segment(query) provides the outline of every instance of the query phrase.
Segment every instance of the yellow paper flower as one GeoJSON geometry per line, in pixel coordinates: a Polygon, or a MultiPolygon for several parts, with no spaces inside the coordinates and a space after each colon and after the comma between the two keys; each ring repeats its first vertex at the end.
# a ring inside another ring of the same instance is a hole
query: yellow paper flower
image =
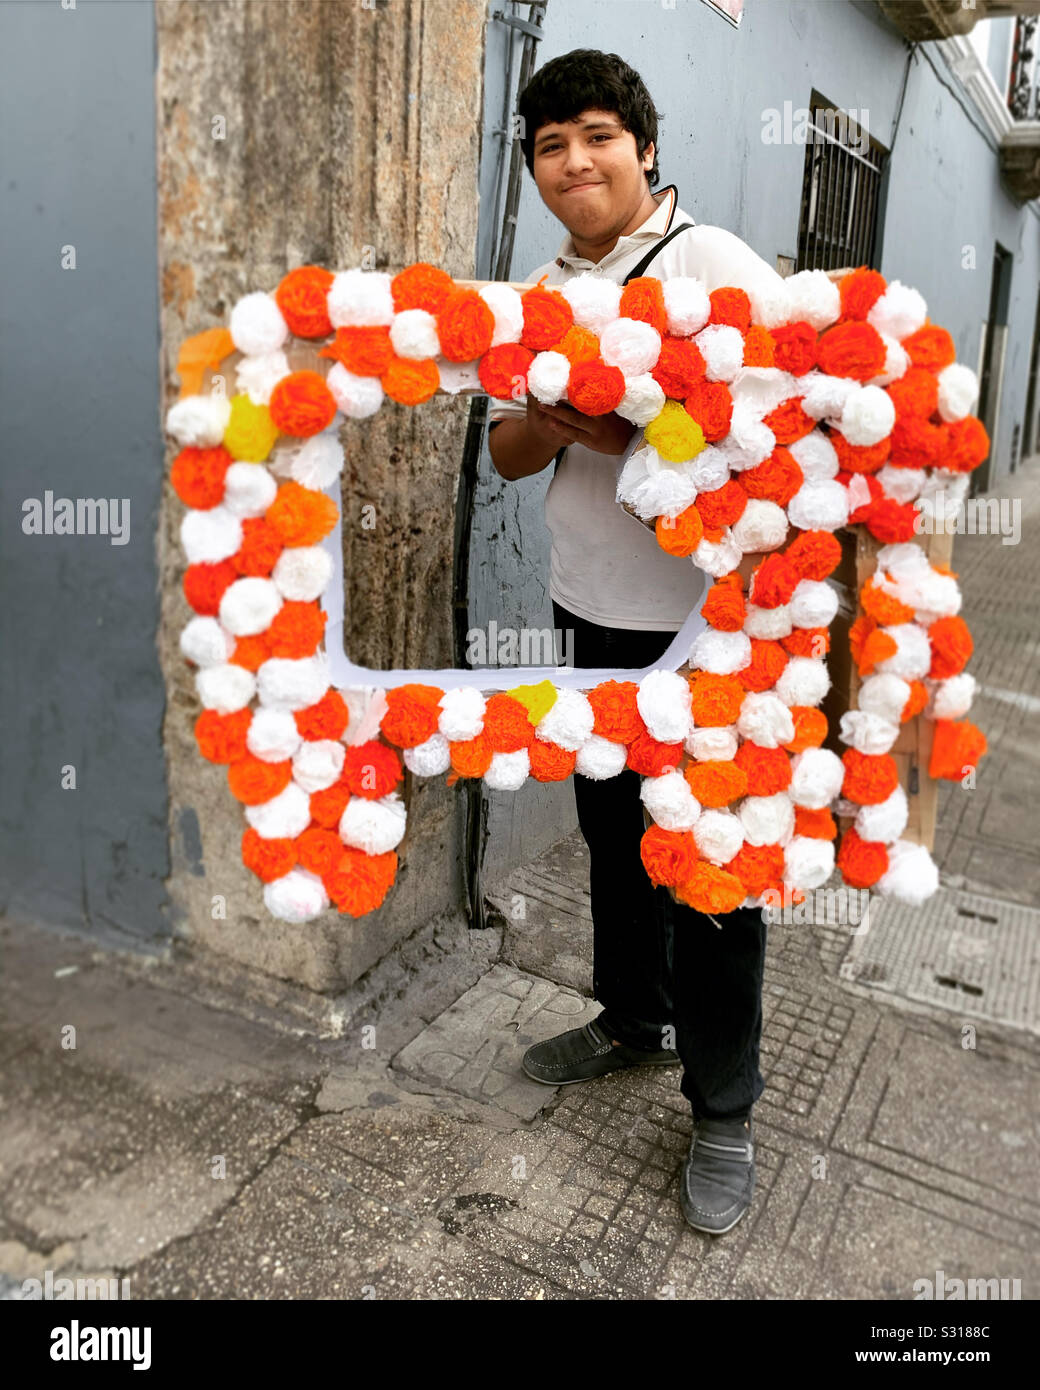
{"type": "Polygon", "coordinates": [[[530,722],[536,726],[557,701],[557,693],[550,680],[546,679],[538,683],[522,685],[510,689],[507,693],[523,705],[527,711],[530,722]]]}
{"type": "Polygon", "coordinates": [[[662,459],[671,462],[683,462],[698,455],[706,447],[702,429],[678,401],[666,401],[659,414],[645,428],[645,441],[656,450],[662,459]]]}
{"type": "Polygon", "coordinates": [[[236,461],[262,462],[268,458],[279,432],[272,421],[267,405],[255,405],[247,394],[238,394],[231,399],[231,415],[223,437],[224,446],[236,461]]]}

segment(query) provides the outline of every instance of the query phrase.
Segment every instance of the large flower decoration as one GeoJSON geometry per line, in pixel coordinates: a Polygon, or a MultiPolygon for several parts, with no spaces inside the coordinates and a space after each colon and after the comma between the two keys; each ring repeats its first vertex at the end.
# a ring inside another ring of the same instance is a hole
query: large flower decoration
{"type": "Polygon", "coordinates": [[[246,810],[241,857],[262,882],[266,909],[282,921],[307,922],[331,905],[355,918],[380,906],[393,883],[406,822],[406,777],[478,778],[499,791],[575,775],[602,779],[637,770],[648,823],[641,854],[649,878],[698,910],[723,913],[746,903],[798,899],[840,869],[846,883],[920,902],[938,883],[928,848],[905,837],[908,807],[891,750],[906,722],[921,714],[935,720],[930,775],[957,778],[986,750],[984,736],[964,719],[975,684],[963,669],[972,649],[954,576],[932,565],[919,542],[920,519],[955,511],[990,443],[972,409],[978,384],[916,291],[863,267],[836,281],[822,271],[799,272],[767,300],[729,286],[708,293],[697,279],[640,277],[623,286],[586,273],[558,287],[462,283],[420,262],[395,274],[305,266],[235,304],[229,325],[189,338],[178,357],[182,396],[168,410],[166,428],[178,446],[170,481],[187,510],[181,525],[185,596],[194,613],[180,639],[203,708],[194,728],[201,755],[226,767],[230,791],[246,810]],[[674,664],[581,688],[549,677],[491,691],[477,670],[445,685],[403,678],[378,694],[333,685],[325,643],[325,597],[335,568],[344,421],[365,421],[389,400],[416,406],[439,390],[567,403],[590,416],[614,411],[639,427],[618,474],[617,498],[672,555],[685,557],[713,578],[693,638],[674,664]],[[861,525],[882,547],[849,639],[861,679],[858,706],[840,719],[844,758],[826,748],[829,633],[839,605],[832,577],[843,555],[836,531],[861,525]],[[738,569],[745,554],[761,555],[746,591],[738,569]],[[851,818],[836,859],[836,809],[851,818]],[[236,394],[215,389],[234,372],[236,394]]]}

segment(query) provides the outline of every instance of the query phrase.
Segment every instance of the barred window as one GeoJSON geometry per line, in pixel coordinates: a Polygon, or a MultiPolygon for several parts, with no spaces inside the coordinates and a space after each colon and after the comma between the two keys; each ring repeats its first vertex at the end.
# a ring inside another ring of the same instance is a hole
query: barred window
{"type": "Polygon", "coordinates": [[[883,175],[888,151],[852,116],[836,108],[814,91],[809,108],[797,261],[797,270],[867,265],[877,268],[874,257],[880,258],[879,226],[883,215],[883,175]]]}

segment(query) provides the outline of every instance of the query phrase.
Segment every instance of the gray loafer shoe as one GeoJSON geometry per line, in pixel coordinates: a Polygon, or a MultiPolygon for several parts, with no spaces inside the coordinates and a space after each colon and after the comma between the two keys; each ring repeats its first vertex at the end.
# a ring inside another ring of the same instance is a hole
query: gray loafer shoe
{"type": "Polygon", "coordinates": [[[523,1056],[521,1066],[526,1075],[539,1082],[555,1086],[588,1080],[621,1068],[637,1066],[665,1066],[678,1064],[680,1059],[675,1051],[643,1051],[616,1044],[593,1019],[587,1024],[531,1046],[523,1056]]]}
{"type": "Polygon", "coordinates": [[[749,1121],[748,1129],[740,1120],[705,1119],[696,1122],[690,1148],[683,1166],[680,1187],[680,1202],[684,1218],[693,1229],[712,1234],[722,1234],[733,1228],[749,1208],[755,1183],[754,1149],[749,1121]]]}

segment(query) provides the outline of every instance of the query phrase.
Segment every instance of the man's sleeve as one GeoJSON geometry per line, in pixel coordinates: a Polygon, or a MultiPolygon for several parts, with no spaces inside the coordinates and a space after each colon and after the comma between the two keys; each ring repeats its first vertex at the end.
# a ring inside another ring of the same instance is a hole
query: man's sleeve
{"type": "Polygon", "coordinates": [[[676,238],[677,243],[683,243],[684,265],[681,273],[695,276],[700,279],[709,293],[726,285],[744,289],[754,301],[769,300],[784,292],[784,280],[774,268],[736,235],[724,228],[704,225],[699,228],[700,236],[691,235],[676,238]]]}

